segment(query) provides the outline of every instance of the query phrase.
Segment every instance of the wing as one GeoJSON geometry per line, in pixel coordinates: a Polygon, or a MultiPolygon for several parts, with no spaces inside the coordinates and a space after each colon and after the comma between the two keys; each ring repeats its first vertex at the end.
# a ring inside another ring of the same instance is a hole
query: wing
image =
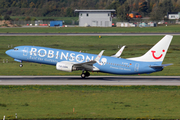
{"type": "Polygon", "coordinates": [[[76,63],[72,65],[77,68],[86,70],[91,71],[98,71],[100,70],[92,65],[98,62],[99,62],[100,59],[104,51],[103,49],[97,56],[94,60],[86,62],[80,63],[76,63]]]}
{"type": "Polygon", "coordinates": [[[121,46],[121,48],[116,54],[111,56],[112,57],[116,57],[116,58],[120,57],[125,47],[124,45],[122,48],[121,46]]]}

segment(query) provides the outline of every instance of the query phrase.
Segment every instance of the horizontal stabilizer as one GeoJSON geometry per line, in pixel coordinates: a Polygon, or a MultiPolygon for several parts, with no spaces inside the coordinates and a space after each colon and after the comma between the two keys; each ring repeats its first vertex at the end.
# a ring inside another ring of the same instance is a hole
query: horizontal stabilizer
{"type": "Polygon", "coordinates": [[[155,68],[162,68],[167,66],[174,65],[172,63],[170,64],[163,64],[160,66],[150,66],[148,67],[155,68]]]}

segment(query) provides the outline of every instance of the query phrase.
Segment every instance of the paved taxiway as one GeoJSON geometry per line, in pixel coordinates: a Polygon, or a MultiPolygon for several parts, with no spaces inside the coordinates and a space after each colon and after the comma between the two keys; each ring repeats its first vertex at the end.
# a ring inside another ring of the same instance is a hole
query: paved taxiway
{"type": "Polygon", "coordinates": [[[90,77],[85,79],[81,79],[80,76],[0,76],[0,85],[169,85],[176,86],[180,85],[180,76],[90,76],[90,77]]]}
{"type": "Polygon", "coordinates": [[[180,33],[0,33],[0,36],[154,36],[165,35],[169,34],[167,35],[175,35],[179,36],[180,34],[180,33]]]}

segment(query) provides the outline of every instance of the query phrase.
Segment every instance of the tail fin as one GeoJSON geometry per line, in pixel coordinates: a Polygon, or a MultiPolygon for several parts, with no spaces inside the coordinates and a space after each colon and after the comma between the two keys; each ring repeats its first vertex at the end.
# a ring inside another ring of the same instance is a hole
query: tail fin
{"type": "Polygon", "coordinates": [[[164,37],[156,44],[146,53],[144,55],[140,57],[130,58],[127,59],[131,60],[139,61],[148,62],[161,62],[163,61],[165,56],[170,44],[173,37],[174,36],[168,35],[167,35],[164,37]]]}

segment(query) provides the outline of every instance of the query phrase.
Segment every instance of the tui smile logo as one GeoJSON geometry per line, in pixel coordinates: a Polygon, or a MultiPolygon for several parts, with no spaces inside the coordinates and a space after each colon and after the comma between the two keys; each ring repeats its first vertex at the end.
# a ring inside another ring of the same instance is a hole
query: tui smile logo
{"type": "MultiPolygon", "coordinates": [[[[158,56],[155,56],[156,51],[151,51],[154,58],[158,60],[159,59],[164,55],[162,53],[161,55],[157,57],[158,56]]],[[[165,50],[162,50],[162,52],[165,52],[165,50]]]]}

